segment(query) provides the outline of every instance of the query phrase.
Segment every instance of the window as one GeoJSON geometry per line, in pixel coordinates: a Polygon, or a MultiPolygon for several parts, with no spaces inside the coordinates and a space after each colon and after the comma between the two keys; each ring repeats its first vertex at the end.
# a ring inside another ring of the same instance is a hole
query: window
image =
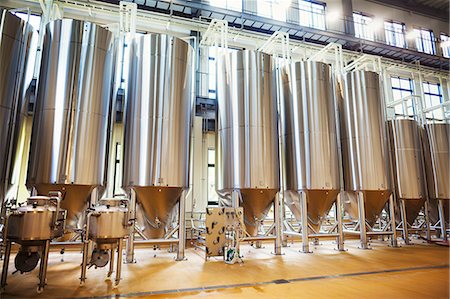
{"type": "Polygon", "coordinates": [[[373,41],[374,39],[374,34],[372,28],[370,28],[370,24],[372,23],[372,18],[361,13],[357,12],[356,11],[353,15],[355,30],[355,36],[359,38],[365,39],[373,41]]]}
{"type": "Polygon", "coordinates": [[[257,14],[261,16],[271,18],[276,20],[285,22],[286,20],[286,13],[287,9],[289,6],[291,1],[289,0],[260,0],[258,1],[257,2],[257,14]]]}
{"type": "Polygon", "coordinates": [[[213,6],[222,8],[235,11],[242,12],[242,0],[209,0],[210,5],[213,6]]]}
{"type": "Polygon", "coordinates": [[[300,25],[320,29],[325,30],[325,4],[323,4],[316,2],[299,0],[299,9],[300,25]]]}
{"type": "MultiPolygon", "coordinates": [[[[393,99],[395,101],[402,99],[413,94],[413,82],[411,79],[407,78],[395,77],[391,77],[391,83],[392,87],[393,99]]],[[[409,100],[407,111],[403,111],[403,105],[395,105],[395,114],[402,115],[413,115],[414,111],[409,100]]]]}
{"type": "MultiPolygon", "coordinates": [[[[440,84],[436,83],[424,82],[423,84],[424,98],[424,102],[425,108],[429,108],[435,106],[436,106],[442,103],[442,90],[440,84]]],[[[431,112],[433,118],[436,119],[443,119],[443,114],[441,109],[436,109],[431,112]]]]}
{"type": "Polygon", "coordinates": [[[207,173],[208,177],[208,188],[207,192],[208,196],[208,205],[217,205],[218,203],[218,197],[215,186],[215,150],[213,149],[208,149],[208,158],[207,156],[208,162],[208,169],[207,173]]]}
{"type": "Polygon", "coordinates": [[[386,44],[398,47],[406,48],[405,35],[405,24],[391,21],[385,21],[385,24],[386,44]]]}
{"type": "Polygon", "coordinates": [[[450,58],[450,40],[448,35],[442,34],[441,33],[440,38],[441,42],[440,45],[442,49],[443,56],[447,58],[450,58]]]}
{"type": "Polygon", "coordinates": [[[434,35],[432,31],[431,30],[423,29],[414,29],[414,31],[416,38],[416,49],[420,52],[426,53],[434,55],[436,54],[434,40],[434,35]]]}

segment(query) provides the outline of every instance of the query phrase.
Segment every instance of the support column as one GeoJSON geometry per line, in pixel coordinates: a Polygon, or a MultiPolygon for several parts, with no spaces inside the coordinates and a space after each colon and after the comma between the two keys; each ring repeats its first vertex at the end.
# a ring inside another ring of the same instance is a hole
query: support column
{"type": "Polygon", "coordinates": [[[430,221],[429,216],[429,203],[427,198],[424,204],[424,211],[426,226],[426,237],[427,241],[431,241],[430,221]]]}
{"type": "Polygon", "coordinates": [[[231,206],[234,208],[238,208],[240,205],[239,195],[237,190],[233,190],[231,196],[231,206]]]}
{"type": "Polygon", "coordinates": [[[83,240],[83,251],[82,258],[81,273],[80,282],[80,286],[82,286],[85,284],[87,267],[87,263],[89,247],[89,241],[87,240],[83,240]]]}
{"type": "Polygon", "coordinates": [[[179,220],[178,237],[179,241],[177,253],[177,259],[175,260],[180,261],[185,260],[185,242],[186,238],[185,217],[185,209],[186,191],[183,191],[180,197],[179,204],[179,220]]]}
{"type": "MultiPolygon", "coordinates": [[[[408,227],[407,216],[406,212],[405,201],[402,199],[399,200],[400,205],[401,217],[402,228],[403,238],[405,242],[406,246],[410,244],[409,239],[408,227]]],[[[394,220],[395,222],[395,219],[394,220]]]]}
{"type": "Polygon", "coordinates": [[[440,221],[440,226],[441,236],[444,241],[447,241],[446,224],[445,217],[445,213],[442,200],[438,200],[438,209],[440,221]]]}
{"type": "Polygon", "coordinates": [[[308,224],[307,203],[307,197],[305,192],[301,191],[299,193],[299,197],[301,209],[301,217],[302,237],[302,252],[305,253],[309,253],[311,252],[309,248],[309,239],[308,224]]]}
{"type": "Polygon", "coordinates": [[[367,236],[366,220],[365,215],[365,209],[364,196],[362,192],[358,191],[357,193],[358,209],[359,226],[360,232],[360,244],[361,242],[360,248],[363,249],[369,249],[368,245],[367,236]]]}
{"type": "Polygon", "coordinates": [[[129,215],[130,223],[131,227],[127,242],[126,249],[126,263],[134,263],[136,262],[134,256],[134,242],[135,236],[136,204],[136,195],[135,191],[131,188],[130,195],[129,215]]]}
{"type": "Polygon", "coordinates": [[[114,263],[115,257],[114,250],[114,246],[112,246],[111,250],[110,248],[110,253],[109,270],[107,276],[109,278],[111,277],[114,271],[114,263]]]}
{"type": "Polygon", "coordinates": [[[115,281],[115,285],[113,286],[117,287],[121,279],[121,274],[122,260],[123,244],[123,240],[121,237],[118,241],[117,260],[116,276],[115,281]]]}
{"type": "Polygon", "coordinates": [[[0,286],[1,290],[0,291],[4,291],[3,290],[6,286],[8,270],[9,263],[11,250],[11,241],[7,240],[6,239],[5,250],[3,265],[1,280],[1,284],[0,286]]]}
{"type": "Polygon", "coordinates": [[[336,239],[337,247],[338,251],[345,251],[344,244],[344,237],[342,220],[342,210],[341,197],[341,193],[339,193],[336,199],[335,206],[335,212],[337,224],[337,228],[339,236],[336,239]]]}
{"type": "Polygon", "coordinates": [[[46,240],[44,244],[41,260],[40,267],[39,278],[39,282],[37,292],[40,293],[42,292],[46,284],[46,276],[47,272],[48,260],[50,245],[50,240],[46,240]]]}
{"type": "Polygon", "coordinates": [[[389,198],[389,206],[391,225],[392,234],[391,239],[391,246],[394,247],[398,247],[396,226],[395,216],[395,212],[393,195],[391,194],[389,198]]]}
{"type": "Polygon", "coordinates": [[[281,249],[282,245],[282,223],[280,202],[280,192],[278,192],[275,197],[274,202],[274,215],[275,227],[274,229],[276,237],[274,246],[275,246],[274,250],[274,254],[277,255],[281,255],[282,253],[281,249]]]}

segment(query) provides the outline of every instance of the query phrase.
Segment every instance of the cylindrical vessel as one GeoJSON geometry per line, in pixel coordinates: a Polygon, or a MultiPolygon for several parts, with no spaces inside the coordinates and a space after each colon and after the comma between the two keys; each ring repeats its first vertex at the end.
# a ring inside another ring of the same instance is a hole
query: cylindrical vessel
{"type": "Polygon", "coordinates": [[[142,36],[136,37],[131,48],[128,94],[126,109],[125,124],[123,186],[127,189],[132,189],[136,192],[137,198],[145,213],[147,227],[145,233],[149,238],[158,238],[163,237],[170,213],[184,189],[189,186],[189,170],[191,115],[193,106],[192,87],[192,76],[193,48],[186,42],[178,38],[166,35],[156,34],[149,34],[142,36]]]}
{"type": "Polygon", "coordinates": [[[124,238],[129,234],[130,230],[128,215],[128,200],[112,199],[101,199],[93,209],[89,218],[89,238],[101,242],[110,241],[116,239],[124,238]]]}
{"type": "Polygon", "coordinates": [[[444,209],[446,221],[450,221],[450,213],[448,209],[450,197],[450,144],[450,124],[440,123],[432,123],[424,125],[424,135],[424,148],[426,171],[426,176],[431,209],[430,216],[431,220],[435,223],[439,220],[437,202],[437,200],[443,200],[444,209]]]}
{"type": "Polygon", "coordinates": [[[388,128],[393,171],[393,178],[395,189],[397,199],[405,200],[408,222],[412,224],[423,206],[426,199],[425,182],[423,164],[423,155],[419,127],[416,121],[411,119],[394,119],[387,122],[388,128]]]}
{"type": "Polygon", "coordinates": [[[347,73],[345,80],[344,96],[341,108],[343,164],[344,168],[344,182],[348,197],[346,208],[351,217],[358,218],[357,202],[355,192],[363,192],[365,200],[366,218],[369,223],[373,223],[381,212],[391,193],[389,181],[387,144],[386,140],[385,127],[378,74],[368,71],[357,70],[347,73]]]}
{"type": "Polygon", "coordinates": [[[256,234],[257,222],[263,219],[271,203],[279,189],[279,166],[278,133],[275,77],[273,73],[272,57],[260,52],[248,50],[241,50],[226,54],[218,58],[217,87],[218,113],[217,118],[216,151],[216,187],[219,194],[226,196],[234,190],[239,190],[242,198],[242,205],[244,209],[246,229],[251,234],[256,234]]]}
{"type": "Polygon", "coordinates": [[[33,33],[31,26],[21,19],[4,10],[0,9],[0,83],[0,158],[0,201],[2,201],[10,186],[13,165],[12,165],[17,145],[17,140],[19,135],[21,110],[24,106],[24,90],[29,80],[27,81],[24,74],[28,59],[31,37],[33,33]]]}
{"type": "Polygon", "coordinates": [[[106,178],[106,166],[109,138],[111,94],[113,36],[111,32],[94,24],[76,20],[65,19],[50,22],[46,27],[32,135],[27,185],[36,188],[38,194],[46,194],[50,191],[60,190],[64,196],[62,207],[68,211],[69,225],[74,226],[78,215],[83,209],[87,199],[95,187],[103,188],[106,178]]]}
{"type": "Polygon", "coordinates": [[[335,110],[332,81],[332,73],[330,65],[319,62],[306,61],[293,63],[282,70],[283,96],[281,103],[282,146],[284,158],[283,164],[284,184],[288,197],[287,203],[296,217],[300,218],[300,207],[297,194],[301,191],[306,192],[308,203],[308,218],[312,224],[319,226],[322,218],[327,214],[340,190],[338,150],[337,142],[335,110]]]}

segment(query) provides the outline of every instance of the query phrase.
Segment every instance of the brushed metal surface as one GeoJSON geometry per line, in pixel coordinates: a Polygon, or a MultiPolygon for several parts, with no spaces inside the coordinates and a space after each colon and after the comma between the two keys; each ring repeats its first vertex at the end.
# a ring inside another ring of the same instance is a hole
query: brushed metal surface
{"type": "Polygon", "coordinates": [[[101,239],[106,240],[124,238],[130,233],[130,227],[128,224],[128,203],[118,199],[101,199],[93,209],[92,214],[89,219],[89,238],[94,240],[101,239]]]}
{"type": "Polygon", "coordinates": [[[322,219],[330,209],[340,189],[335,110],[333,91],[331,66],[320,62],[305,61],[293,63],[282,70],[283,96],[280,103],[281,109],[282,153],[284,157],[282,164],[286,190],[291,192],[287,203],[297,218],[300,214],[299,207],[299,198],[294,192],[303,191],[307,192],[308,208],[308,217],[311,223],[318,228],[322,219]]]}
{"type": "Polygon", "coordinates": [[[17,146],[20,128],[21,113],[24,106],[24,91],[29,83],[28,78],[24,74],[28,61],[31,38],[34,32],[31,26],[21,19],[8,12],[0,9],[0,25],[2,23],[0,35],[0,149],[0,198],[2,201],[10,186],[13,167],[12,165],[17,146]]]}
{"type": "Polygon", "coordinates": [[[350,72],[345,76],[342,102],[340,106],[341,114],[341,131],[344,173],[344,189],[349,193],[344,200],[345,208],[352,218],[357,218],[357,202],[354,192],[362,191],[365,195],[366,211],[366,218],[369,223],[373,223],[382,210],[391,193],[389,181],[387,144],[385,129],[385,122],[383,118],[379,76],[375,72],[357,70],[350,72]]]}
{"type": "Polygon", "coordinates": [[[388,121],[388,129],[393,161],[395,189],[398,198],[407,199],[416,199],[425,198],[425,181],[422,163],[422,149],[419,128],[416,121],[407,119],[398,119],[388,121]]]}
{"type": "Polygon", "coordinates": [[[439,199],[450,200],[450,144],[450,124],[438,123],[434,123],[432,124],[426,124],[423,129],[424,139],[423,137],[425,160],[429,197],[432,199],[439,199]]]}
{"type": "Polygon", "coordinates": [[[194,51],[190,45],[181,39],[167,35],[153,34],[136,37],[131,46],[128,94],[126,107],[124,149],[123,185],[125,189],[133,188],[136,192],[138,201],[145,211],[149,223],[155,223],[157,217],[162,223],[162,227],[147,226],[147,235],[153,237],[164,237],[164,228],[168,223],[168,216],[176,203],[183,189],[187,188],[189,184],[189,166],[191,115],[193,106],[192,83],[192,67],[194,51]]]}
{"type": "Polygon", "coordinates": [[[55,215],[57,211],[56,205],[49,201],[49,197],[37,196],[28,198],[26,205],[20,207],[12,214],[8,217],[8,225],[7,238],[21,243],[25,241],[35,241],[50,240],[54,238],[62,236],[64,232],[64,222],[65,210],[59,210],[59,215],[55,215]],[[60,220],[58,226],[55,227],[55,219],[60,220]]]}
{"type": "Polygon", "coordinates": [[[217,87],[218,113],[217,118],[216,151],[216,186],[218,193],[223,195],[237,189],[241,190],[247,231],[252,234],[256,234],[255,230],[250,231],[250,226],[256,227],[255,219],[263,216],[269,208],[274,196],[279,189],[279,164],[278,133],[275,76],[274,76],[271,56],[260,52],[248,50],[242,50],[218,56],[217,87]],[[260,189],[264,190],[264,196],[257,196],[260,189]]]}
{"type": "Polygon", "coordinates": [[[36,188],[39,194],[44,194],[48,190],[61,190],[64,196],[61,206],[68,211],[68,220],[70,225],[75,226],[75,217],[82,209],[86,200],[93,188],[104,185],[106,178],[106,165],[108,149],[112,78],[112,33],[94,24],[75,20],[65,19],[50,22],[45,29],[41,66],[32,135],[27,185],[36,188]]]}

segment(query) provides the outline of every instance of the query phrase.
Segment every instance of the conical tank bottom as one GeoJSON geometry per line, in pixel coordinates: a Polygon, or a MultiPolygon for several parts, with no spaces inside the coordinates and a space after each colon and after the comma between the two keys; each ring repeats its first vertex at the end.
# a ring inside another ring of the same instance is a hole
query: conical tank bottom
{"type": "MultiPolygon", "coordinates": [[[[366,222],[372,227],[376,221],[378,217],[381,213],[388,199],[392,192],[388,190],[379,190],[374,191],[370,190],[371,191],[361,191],[364,197],[366,222]]],[[[357,220],[358,218],[358,207],[357,196],[355,192],[345,192],[346,194],[344,201],[344,205],[345,211],[349,214],[352,219],[357,220]]]]}
{"type": "Polygon", "coordinates": [[[150,239],[164,238],[167,226],[169,225],[170,216],[173,209],[181,195],[183,188],[181,187],[161,187],[157,186],[147,187],[142,187],[134,186],[130,187],[135,191],[138,203],[142,209],[144,216],[142,221],[144,226],[143,234],[150,239]]]}
{"type": "Polygon", "coordinates": [[[273,201],[278,190],[276,189],[239,189],[242,197],[242,201],[241,205],[244,210],[244,221],[247,233],[252,236],[257,236],[258,232],[258,222],[263,220],[266,216],[267,213],[270,208],[273,201]]]}
{"type": "MultiPolygon", "coordinates": [[[[308,221],[309,224],[317,234],[320,230],[321,224],[329,212],[333,204],[336,200],[337,195],[339,194],[339,190],[303,190],[306,194],[307,199],[308,221]]],[[[294,215],[297,221],[301,222],[301,207],[299,199],[299,192],[287,191],[286,193],[288,196],[285,201],[288,206],[294,215]]]]}
{"type": "Polygon", "coordinates": [[[62,194],[61,208],[67,210],[66,227],[68,230],[72,230],[78,228],[80,220],[83,216],[83,212],[86,210],[88,201],[92,192],[96,186],[94,185],[81,185],[51,184],[39,184],[33,187],[36,188],[38,195],[48,196],[49,192],[60,191],[62,194]]]}
{"type": "MultiPolygon", "coordinates": [[[[407,222],[412,226],[414,222],[425,203],[425,199],[408,199],[403,202],[405,202],[405,206],[407,217],[407,222]]],[[[400,211],[399,208],[398,211],[400,211]]]]}

